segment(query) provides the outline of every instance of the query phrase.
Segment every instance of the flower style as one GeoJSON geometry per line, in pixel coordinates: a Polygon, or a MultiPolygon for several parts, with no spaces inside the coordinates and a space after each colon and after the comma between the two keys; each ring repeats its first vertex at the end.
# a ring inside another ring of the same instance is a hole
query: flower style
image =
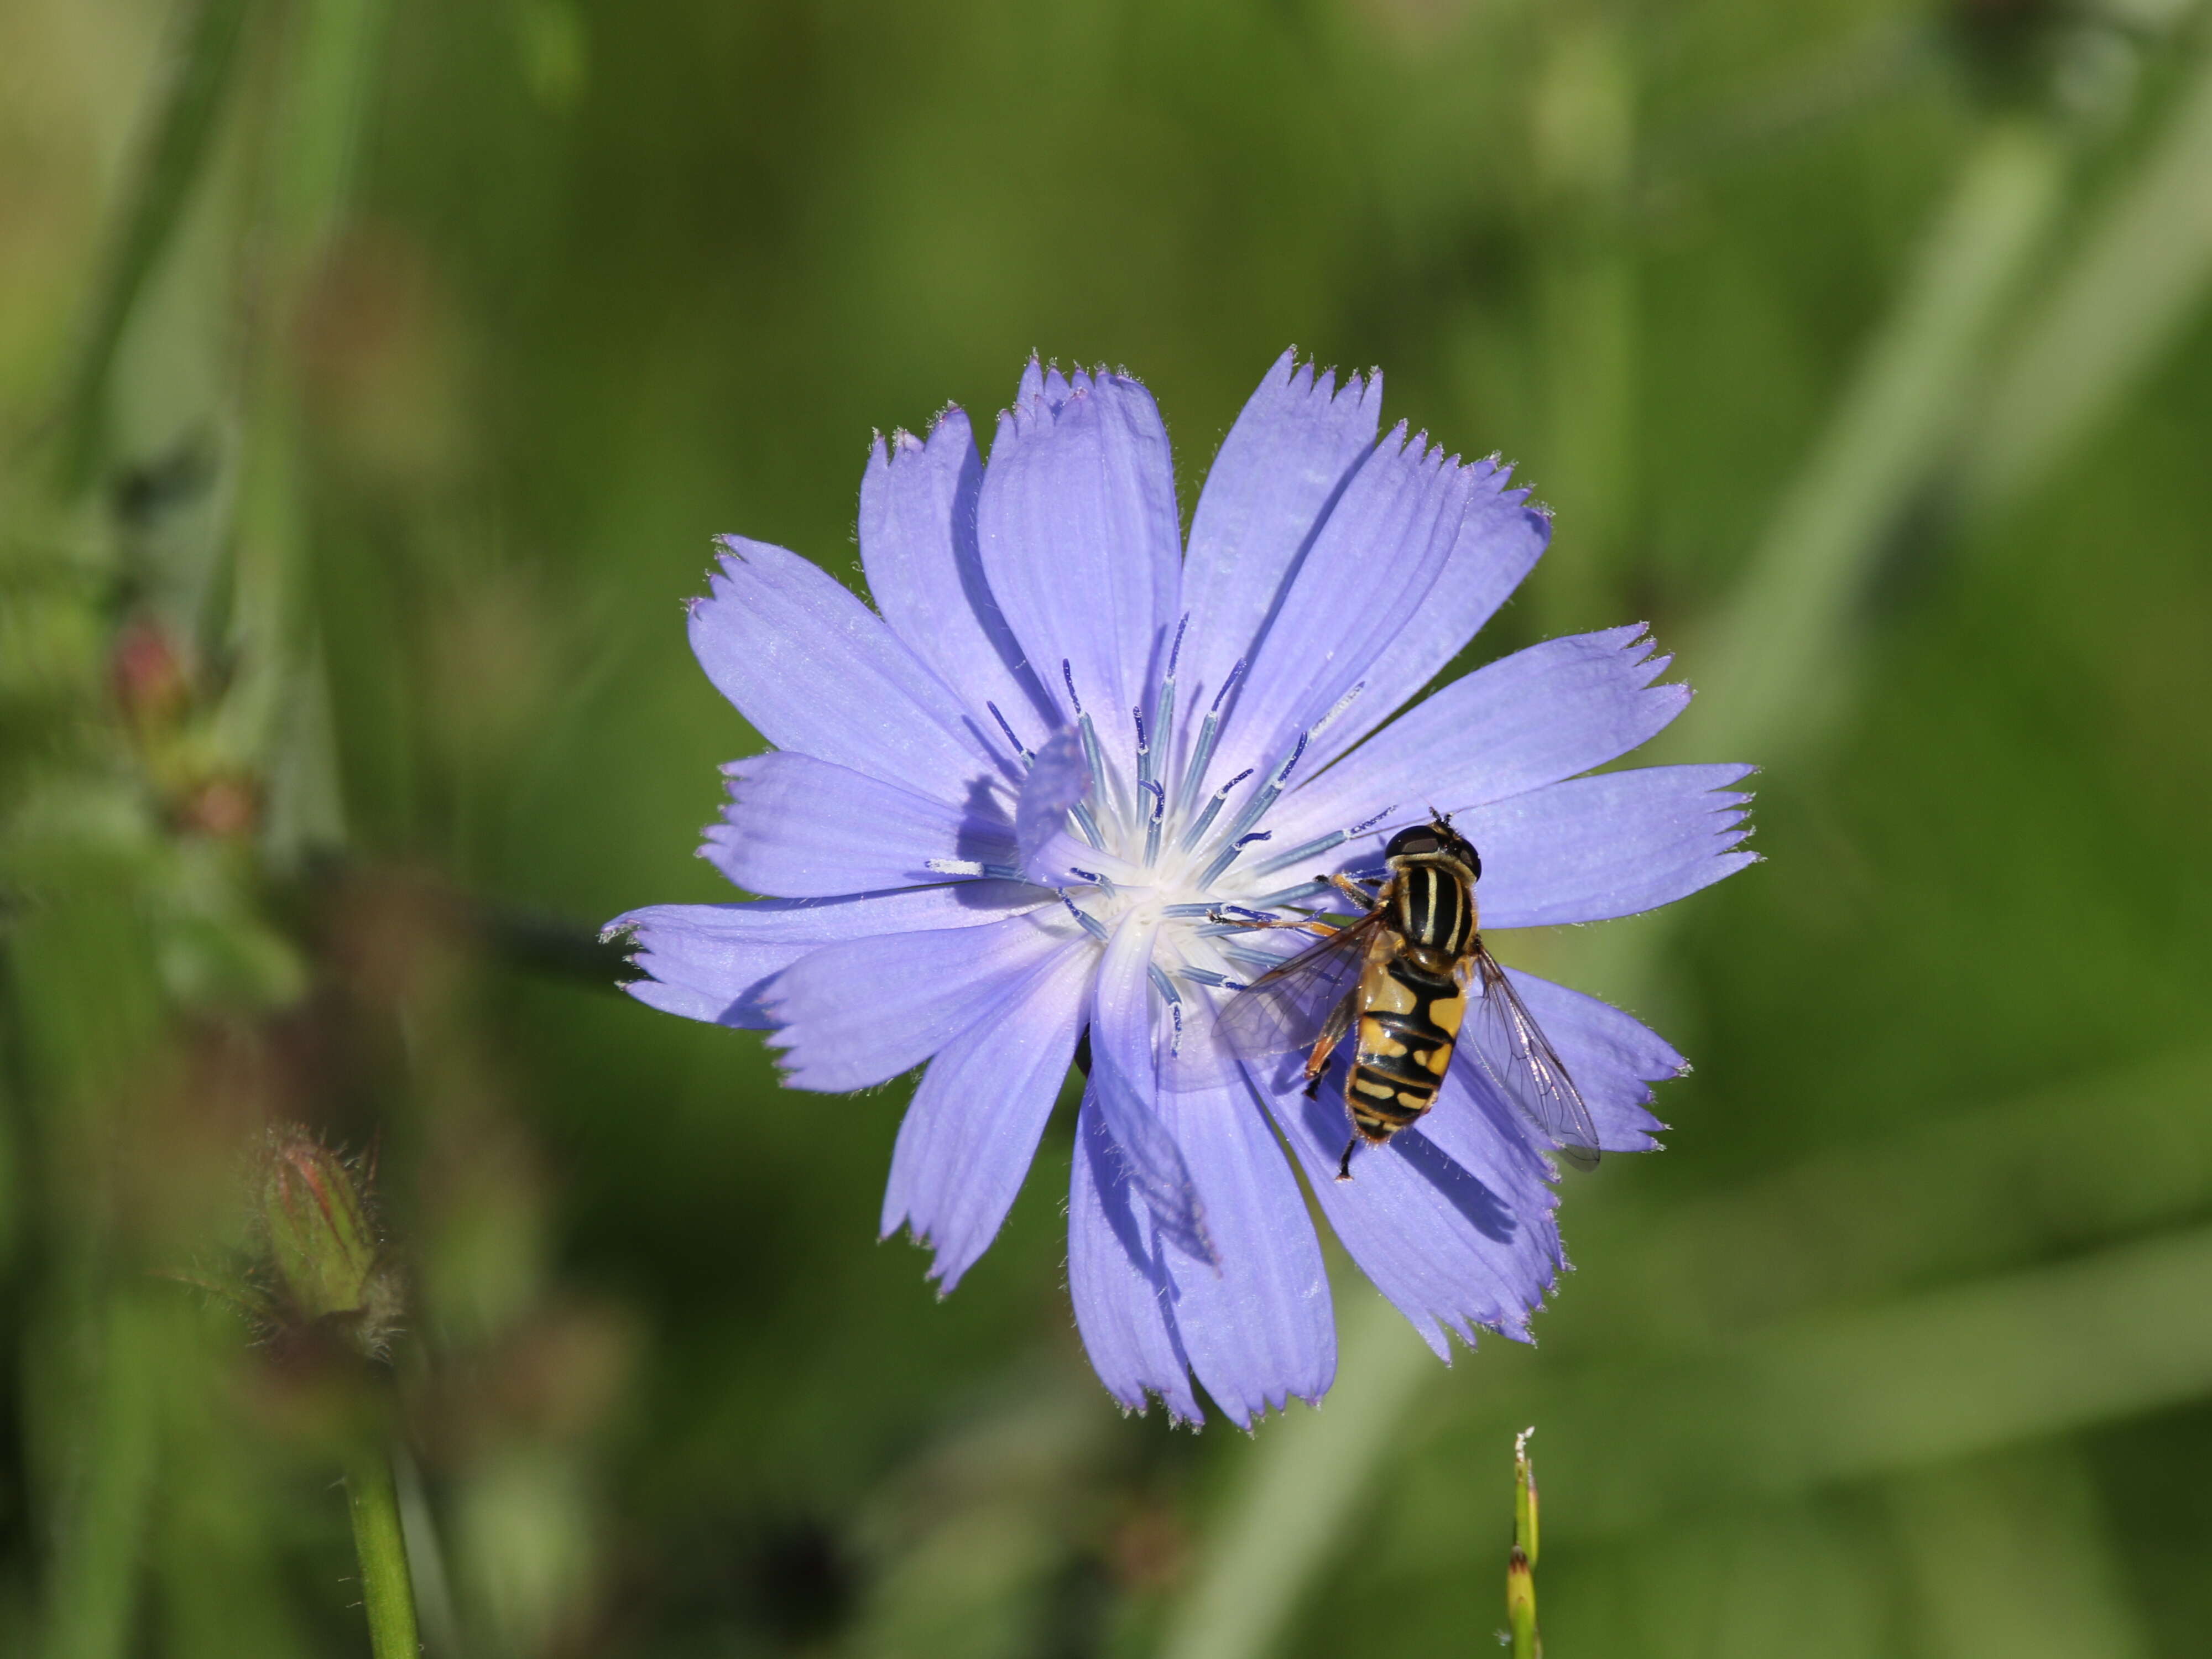
{"type": "MultiPolygon", "coordinates": [[[[732,535],[689,626],[711,680],[774,748],[725,766],[732,799],[700,850],[756,902],[640,908],[609,925],[635,938],[641,1001],[700,1020],[772,1031],[793,1087],[858,1091],[927,1063],[898,1135],[882,1219],[933,1247],[930,1275],[949,1292],[1000,1230],[1086,1031],[1089,1052],[1069,1206],[1068,1286],[1088,1356],[1119,1401],[1201,1420],[1194,1380],[1237,1424],[1329,1389],[1336,1363],[1329,1288],[1293,1159],[1349,1254],[1440,1355],[1483,1327],[1521,1338],[1562,1265],[1548,1146],[1465,1057],[1452,1063],[1431,1112],[1334,1179],[1347,1128],[1341,1093],[1224,1052],[1210,1016],[1236,988],[1311,936],[1244,924],[1345,908],[1318,875],[1376,870],[1389,835],[1442,809],[1482,854],[1481,921],[1491,930],[1593,921],[1667,904],[1745,866],[1743,765],[1669,766],[1583,775],[1651,738],[1688,701],[1637,625],[1543,642],[1465,676],[1388,723],[1500,606],[1546,547],[1550,520],[1494,461],[1465,465],[1401,426],[1378,441],[1379,374],[1336,382],[1285,353],[1247,404],[1214,460],[1183,546],[1168,438],[1151,395],[1125,375],[1029,368],[983,465],[961,410],[948,409],[926,442],[902,433],[875,447],[861,487],[860,550],[877,611],[794,553],[732,535]]],[[[1652,1149],[1651,1083],[1686,1069],[1679,1054],[1634,1019],[1592,998],[1516,971],[1510,979],[1581,1087],[1607,1151],[1652,1149]]]]}

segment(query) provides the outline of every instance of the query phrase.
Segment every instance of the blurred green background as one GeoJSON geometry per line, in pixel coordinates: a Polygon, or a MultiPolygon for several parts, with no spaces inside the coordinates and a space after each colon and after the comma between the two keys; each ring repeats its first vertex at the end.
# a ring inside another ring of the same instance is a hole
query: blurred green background
{"type": "Polygon", "coordinates": [[[365,1653],[328,1370],[204,1291],[253,1252],[245,1202],[266,1125],[302,1122],[369,1170],[412,1306],[392,1355],[400,1493],[431,1656],[1251,1656],[1487,1652],[1502,1624],[1511,1433],[1532,1422],[1547,1523],[1538,1582],[1553,1656],[2185,1656],[2212,1649],[2212,901],[2204,854],[2212,806],[2212,21],[2187,0],[1145,0],[906,6],[707,0],[0,0],[0,1651],[79,1658],[365,1653]],[[1759,866],[1665,915],[1498,947],[1642,1012],[1698,1062],[1661,1100],[1673,1149],[1565,1184],[1569,1276],[1531,1351],[1494,1340],[1445,1370],[1335,1258],[1344,1364],[1336,1395],[1246,1436],[1120,1416],[1084,1364],[1063,1291],[1064,1113],[1001,1241],[946,1304],[874,1225],[904,1085],[852,1099],[777,1095],[760,1039],[659,1017],[613,994],[596,923],[636,904],[727,896],[691,848],[750,733],[695,669],[680,625],[718,530],[783,542],[855,582],[854,498],[871,431],[1002,405],[1028,353],[1128,365],[1164,404],[1188,503],[1244,395],[1290,341],[1328,362],[1386,369],[1389,410],[1471,454],[1502,450],[1559,513],[1552,554],[1467,661],[1560,633],[1645,617],[1702,695],[1661,755],[1760,763],[1759,866]]]}

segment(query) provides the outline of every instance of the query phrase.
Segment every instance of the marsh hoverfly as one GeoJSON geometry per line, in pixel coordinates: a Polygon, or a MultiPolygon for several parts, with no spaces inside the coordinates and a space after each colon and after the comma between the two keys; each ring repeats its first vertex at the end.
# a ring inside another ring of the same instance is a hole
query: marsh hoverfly
{"type": "MultiPolygon", "coordinates": [[[[1363,1140],[1379,1146],[1430,1110],[1455,1049],[1463,1045],[1500,1096],[1522,1112],[1570,1166],[1587,1170],[1599,1162],[1597,1135],[1589,1109],[1557,1054],[1480,939],[1475,888],[1482,870],[1476,849],[1441,814],[1427,824],[1399,831],[1384,848],[1388,875],[1377,884],[1340,875],[1328,878],[1364,914],[1242,988],[1223,1007],[1218,1027],[1234,1049],[1252,1058],[1305,1051],[1306,1092],[1316,1092],[1334,1053],[1348,1035],[1356,1038],[1344,1091],[1354,1132],[1340,1162],[1338,1180],[1351,1179],[1351,1159],[1363,1140]]],[[[1273,921],[1255,926],[1319,927],[1327,923],[1273,921]]]]}

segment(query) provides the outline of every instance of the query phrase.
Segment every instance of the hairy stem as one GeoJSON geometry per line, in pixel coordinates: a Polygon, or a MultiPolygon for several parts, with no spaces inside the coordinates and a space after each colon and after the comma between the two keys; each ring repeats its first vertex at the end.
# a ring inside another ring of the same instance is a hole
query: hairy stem
{"type": "Polygon", "coordinates": [[[365,1608],[375,1659],[416,1659],[421,1651],[414,1595],[398,1497],[389,1456],[380,1441],[366,1439],[348,1468],[345,1481],[365,1608]]]}

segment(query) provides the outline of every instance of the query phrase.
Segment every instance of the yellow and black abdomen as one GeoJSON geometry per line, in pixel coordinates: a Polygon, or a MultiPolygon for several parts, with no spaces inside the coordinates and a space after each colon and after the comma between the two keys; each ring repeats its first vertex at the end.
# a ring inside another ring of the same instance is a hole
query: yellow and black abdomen
{"type": "Polygon", "coordinates": [[[1455,977],[1430,971],[1398,948],[1396,941],[1380,935],[1368,955],[1360,985],[1355,1052],[1346,1083],[1346,1097],[1358,1133],[1376,1142],[1412,1124],[1430,1108],[1448,1068],[1466,1006],[1464,991],[1455,977]]]}

